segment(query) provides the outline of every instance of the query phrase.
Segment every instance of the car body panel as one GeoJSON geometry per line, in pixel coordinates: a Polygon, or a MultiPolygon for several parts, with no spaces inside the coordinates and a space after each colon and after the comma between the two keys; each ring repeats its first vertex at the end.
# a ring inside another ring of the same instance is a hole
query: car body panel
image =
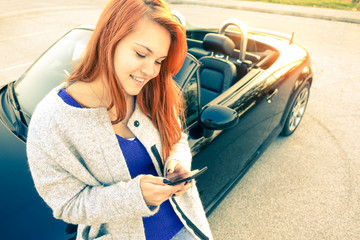
{"type": "Polygon", "coordinates": [[[45,202],[41,199],[35,188],[29,169],[26,156],[25,143],[16,136],[0,121],[0,133],[1,139],[6,139],[6,141],[1,141],[0,162],[0,185],[3,192],[0,207],[1,239],[48,239],[61,240],[66,239],[67,234],[66,231],[67,224],[62,221],[56,219],[52,216],[50,208],[46,206],[45,202]]]}

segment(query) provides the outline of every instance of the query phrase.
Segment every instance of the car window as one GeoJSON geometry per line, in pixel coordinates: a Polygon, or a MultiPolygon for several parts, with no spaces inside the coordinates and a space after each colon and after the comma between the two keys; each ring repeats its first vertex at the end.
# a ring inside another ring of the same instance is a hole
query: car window
{"type": "Polygon", "coordinates": [[[186,84],[183,89],[183,92],[186,103],[186,112],[185,110],[186,118],[186,125],[188,126],[192,124],[197,118],[199,113],[198,88],[197,74],[193,74],[192,76],[186,84]]]}
{"type": "Polygon", "coordinates": [[[189,53],[187,53],[187,55],[180,70],[179,71],[174,77],[174,79],[178,84],[181,87],[183,87],[187,80],[192,77],[192,76],[199,67],[200,65],[199,61],[191,54],[189,53]]]}
{"type": "Polygon", "coordinates": [[[186,103],[185,116],[186,114],[186,125],[188,126],[194,122],[197,119],[199,110],[198,85],[197,72],[200,66],[199,62],[192,54],[188,53],[181,68],[179,72],[174,76],[174,80],[175,80],[182,90],[186,103]]]}

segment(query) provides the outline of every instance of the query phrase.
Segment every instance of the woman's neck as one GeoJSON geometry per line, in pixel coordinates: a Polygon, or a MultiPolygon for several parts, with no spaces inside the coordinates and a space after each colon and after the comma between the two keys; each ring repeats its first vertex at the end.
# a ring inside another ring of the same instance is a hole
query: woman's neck
{"type": "MultiPolygon", "coordinates": [[[[89,83],[90,87],[92,90],[95,96],[99,99],[99,103],[100,103],[102,107],[106,107],[110,106],[112,100],[110,95],[109,86],[102,76],[89,83]]],[[[122,122],[127,123],[134,110],[135,104],[134,100],[134,96],[130,95],[125,92],[123,92],[126,104],[126,113],[125,117],[122,122]]],[[[109,111],[108,109],[111,120],[114,121],[117,117],[118,113],[116,112],[116,108],[113,106],[109,111]]]]}
{"type": "MultiPolygon", "coordinates": [[[[98,78],[91,82],[87,82],[79,81],[75,82],[66,89],[69,95],[77,101],[81,106],[89,108],[98,108],[100,107],[107,108],[108,110],[109,117],[111,121],[116,121],[118,114],[114,106],[110,109],[108,109],[110,105],[111,101],[110,93],[107,83],[101,79],[98,78]]],[[[131,138],[135,136],[133,134],[127,126],[129,120],[134,111],[135,107],[135,101],[134,96],[129,95],[125,93],[126,110],[126,114],[123,120],[115,124],[113,124],[113,128],[116,134],[125,138],[131,138]]]]}

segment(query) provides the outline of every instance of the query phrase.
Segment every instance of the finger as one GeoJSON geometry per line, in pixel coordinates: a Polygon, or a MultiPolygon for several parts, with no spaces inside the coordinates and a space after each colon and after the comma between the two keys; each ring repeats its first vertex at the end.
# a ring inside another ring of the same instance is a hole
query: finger
{"type": "Polygon", "coordinates": [[[190,189],[193,185],[193,180],[189,180],[185,182],[177,185],[173,186],[174,190],[172,196],[173,197],[182,195],[184,193],[190,189]]]}
{"type": "Polygon", "coordinates": [[[163,178],[151,176],[152,175],[145,175],[141,177],[140,184],[141,189],[143,197],[147,205],[152,205],[157,206],[161,204],[163,202],[168,199],[173,195],[174,191],[173,187],[163,183],[163,178]]]}
{"type": "Polygon", "coordinates": [[[177,164],[178,166],[178,162],[175,160],[170,160],[167,165],[167,172],[168,174],[173,173],[176,166],[177,164]]]}
{"type": "Polygon", "coordinates": [[[188,181],[181,183],[178,184],[173,186],[173,192],[186,191],[192,186],[192,180],[188,180],[188,181]]]}
{"type": "Polygon", "coordinates": [[[144,175],[141,179],[142,182],[150,183],[158,185],[167,185],[170,181],[167,179],[161,177],[157,177],[150,175],[144,175]]]}
{"type": "Polygon", "coordinates": [[[189,190],[193,185],[193,184],[192,180],[190,180],[182,184],[178,184],[182,187],[180,188],[176,191],[176,195],[178,196],[189,190]]]}
{"type": "Polygon", "coordinates": [[[194,181],[190,180],[184,183],[184,187],[183,190],[186,191],[192,187],[193,186],[193,182],[194,181]]]}

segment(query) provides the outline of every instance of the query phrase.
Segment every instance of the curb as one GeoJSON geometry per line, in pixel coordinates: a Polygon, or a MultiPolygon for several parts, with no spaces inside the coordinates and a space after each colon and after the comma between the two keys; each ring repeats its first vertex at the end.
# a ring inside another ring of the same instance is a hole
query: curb
{"type": "MultiPolygon", "coordinates": [[[[206,6],[213,7],[231,9],[257,12],[274,14],[281,15],[286,15],[299,17],[310,18],[325,20],[343,22],[349,23],[360,24],[360,12],[357,18],[346,16],[347,15],[355,14],[350,11],[331,9],[326,9],[326,10],[338,13],[342,12],[341,16],[336,16],[329,14],[321,14],[320,8],[314,8],[319,12],[315,13],[307,13],[303,11],[297,11],[280,9],[277,5],[281,4],[268,3],[267,5],[273,7],[257,7],[251,6],[247,4],[242,4],[242,5],[234,3],[223,1],[219,2],[213,1],[207,1],[185,0],[168,0],[167,2],[170,4],[185,4],[206,6]]],[[[296,9],[297,6],[292,6],[292,9],[296,9]]],[[[314,10],[310,7],[303,7],[304,9],[307,8],[314,10]]],[[[238,2],[241,3],[241,1],[238,2]]]]}

